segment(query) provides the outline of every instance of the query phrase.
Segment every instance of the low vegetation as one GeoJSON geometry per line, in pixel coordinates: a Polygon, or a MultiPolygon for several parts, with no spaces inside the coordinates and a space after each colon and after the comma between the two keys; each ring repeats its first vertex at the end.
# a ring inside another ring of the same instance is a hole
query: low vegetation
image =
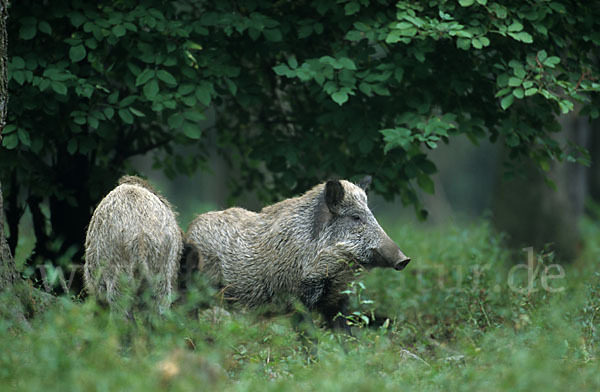
{"type": "Polygon", "coordinates": [[[598,363],[600,339],[600,277],[593,262],[600,257],[600,226],[587,220],[582,225],[586,240],[579,262],[564,267],[563,277],[550,249],[511,253],[502,247],[502,237],[494,233],[487,223],[429,228],[414,224],[392,226],[383,224],[391,237],[401,244],[414,261],[403,271],[373,270],[351,285],[353,337],[318,327],[318,355],[306,349],[295,331],[289,314],[270,316],[258,312],[226,311],[219,307],[194,313],[195,304],[205,300],[205,291],[193,291],[163,319],[136,326],[111,316],[90,300],[63,298],[42,316],[34,320],[30,331],[0,320],[0,384],[4,389],[21,391],[82,390],[126,390],[133,391],[174,390],[407,390],[600,390],[598,363]],[[527,267],[529,254],[533,265],[529,278],[527,267]]]}

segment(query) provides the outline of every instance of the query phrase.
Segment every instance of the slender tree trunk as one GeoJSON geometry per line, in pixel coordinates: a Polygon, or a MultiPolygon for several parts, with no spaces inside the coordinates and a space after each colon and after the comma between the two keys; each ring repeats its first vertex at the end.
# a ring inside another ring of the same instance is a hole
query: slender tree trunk
{"type": "MultiPolygon", "coordinates": [[[[582,241],[578,226],[578,222],[584,211],[584,199],[586,195],[586,168],[579,164],[565,162],[555,163],[547,174],[550,179],[554,181],[557,189],[554,191],[547,186],[541,173],[532,163],[525,163],[521,169],[521,177],[508,181],[499,177],[495,188],[493,208],[495,226],[509,235],[509,245],[519,250],[524,247],[533,246],[535,251],[541,251],[545,244],[551,244],[561,262],[574,260],[580,252],[582,241]]],[[[571,141],[587,148],[589,131],[588,120],[573,114],[559,118],[563,131],[557,138],[561,144],[571,141]]]]}
{"type": "Polygon", "coordinates": [[[596,118],[591,124],[589,152],[591,157],[591,166],[588,171],[589,195],[593,202],[600,206],[600,120],[596,118]]]}
{"type": "MultiPolygon", "coordinates": [[[[25,312],[21,303],[13,294],[13,289],[18,279],[18,275],[16,271],[14,261],[4,234],[4,214],[1,181],[0,184],[0,297],[0,306],[2,306],[0,313],[3,317],[18,321],[24,326],[28,326],[25,316],[25,312]]],[[[2,138],[1,133],[6,123],[6,119],[8,100],[7,65],[7,37],[6,22],[8,14],[8,0],[0,0],[0,142],[2,138]]]]}
{"type": "Polygon", "coordinates": [[[0,292],[4,292],[8,288],[12,287],[16,278],[16,272],[13,259],[7,242],[4,235],[4,218],[2,198],[2,193],[1,182],[0,185],[0,255],[0,292]]]}
{"type": "MultiPolygon", "coordinates": [[[[8,0],[0,0],[0,131],[3,130],[6,123],[6,117],[8,101],[7,71],[7,38],[6,21],[8,14],[8,0]]],[[[3,201],[1,183],[0,184],[0,292],[2,292],[8,287],[12,286],[16,276],[16,273],[12,256],[4,234],[4,216],[3,201]]],[[[0,142],[2,139],[1,132],[0,134],[0,142]]]]}
{"type": "MultiPolygon", "coordinates": [[[[0,319],[7,319],[13,321],[15,327],[26,329],[30,328],[27,317],[43,309],[54,300],[54,297],[33,288],[31,284],[21,279],[16,269],[12,255],[4,233],[4,226],[5,222],[2,189],[0,180],[0,319]]],[[[8,16],[8,0],[0,0],[0,144],[2,139],[1,132],[6,124],[8,103],[7,56],[7,46],[8,42],[6,24],[8,16]]]]}

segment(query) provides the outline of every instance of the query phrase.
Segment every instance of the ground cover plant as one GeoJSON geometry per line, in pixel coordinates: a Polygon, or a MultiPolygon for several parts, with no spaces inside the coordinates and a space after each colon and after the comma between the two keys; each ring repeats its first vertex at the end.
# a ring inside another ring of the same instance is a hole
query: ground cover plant
{"type": "Polygon", "coordinates": [[[528,252],[509,252],[503,247],[502,238],[484,222],[430,228],[419,224],[382,224],[393,239],[406,245],[406,252],[414,257],[413,263],[402,273],[373,270],[348,288],[352,301],[353,337],[317,327],[318,357],[310,356],[292,326],[290,314],[267,316],[258,312],[224,311],[214,307],[198,314],[191,309],[208,294],[199,290],[190,292],[165,318],[135,327],[130,322],[112,317],[90,300],[62,297],[50,310],[32,321],[31,329],[23,329],[4,318],[0,322],[0,389],[25,391],[160,390],[452,390],[599,390],[600,374],[597,370],[600,339],[600,276],[590,261],[600,258],[600,225],[587,220],[581,224],[586,243],[579,262],[564,267],[564,278],[548,279],[559,275],[557,266],[547,270],[543,281],[544,269],[561,261],[554,258],[550,248],[533,252],[533,277],[528,282],[528,252]]]}

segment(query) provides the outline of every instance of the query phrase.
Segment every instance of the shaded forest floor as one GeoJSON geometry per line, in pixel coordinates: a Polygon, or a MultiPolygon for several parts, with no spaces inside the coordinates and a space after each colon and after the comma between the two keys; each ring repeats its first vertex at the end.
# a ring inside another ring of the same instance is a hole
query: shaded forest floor
{"type": "Polygon", "coordinates": [[[597,268],[600,257],[600,226],[589,221],[583,221],[585,248],[575,264],[563,265],[564,277],[560,278],[559,262],[549,250],[535,250],[531,274],[528,278],[527,252],[510,253],[502,247],[502,237],[494,233],[486,223],[428,228],[414,226],[384,227],[414,261],[403,271],[372,270],[351,286],[353,338],[318,328],[318,357],[310,357],[292,326],[290,314],[270,317],[254,312],[222,312],[215,308],[198,314],[190,310],[205,297],[204,290],[193,291],[163,319],[137,326],[110,316],[92,301],[78,302],[64,297],[42,316],[32,322],[32,330],[20,331],[7,320],[0,321],[0,385],[2,390],[36,391],[67,390],[80,391],[107,390],[149,391],[158,390],[332,390],[509,390],[600,390],[598,359],[600,352],[600,275],[597,268]]]}

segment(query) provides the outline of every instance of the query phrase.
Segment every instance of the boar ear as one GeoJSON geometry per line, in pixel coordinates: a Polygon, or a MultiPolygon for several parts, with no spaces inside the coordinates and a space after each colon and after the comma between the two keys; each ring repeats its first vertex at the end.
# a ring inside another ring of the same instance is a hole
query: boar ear
{"type": "Polygon", "coordinates": [[[357,185],[365,191],[366,194],[372,181],[372,177],[369,175],[368,175],[363,178],[363,179],[359,181],[357,185]]]}
{"type": "Polygon", "coordinates": [[[344,188],[339,180],[329,180],[325,186],[325,198],[326,204],[329,209],[332,213],[336,210],[337,205],[343,200],[344,196],[344,188]]]}

